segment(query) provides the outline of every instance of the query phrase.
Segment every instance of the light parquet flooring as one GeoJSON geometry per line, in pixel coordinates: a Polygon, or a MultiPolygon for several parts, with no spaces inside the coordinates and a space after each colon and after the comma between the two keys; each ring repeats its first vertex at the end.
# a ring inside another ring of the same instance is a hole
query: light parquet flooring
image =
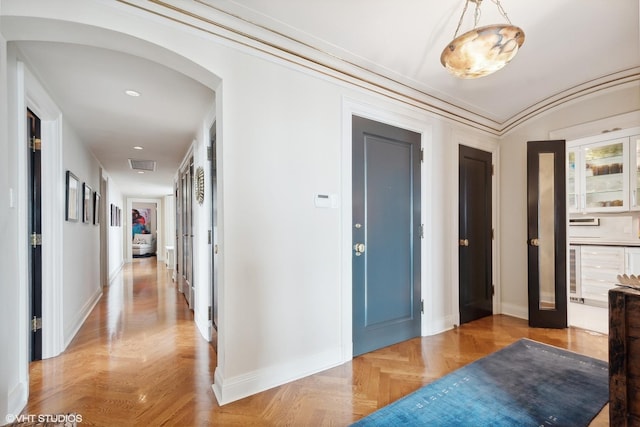
{"type": "MultiPolygon", "coordinates": [[[[76,412],[83,416],[82,425],[113,426],[205,425],[230,426],[344,426],[452,371],[524,337],[564,348],[607,361],[607,336],[576,329],[557,330],[528,328],[526,321],[506,316],[488,317],[435,336],[414,339],[358,357],[346,364],[221,407],[216,402],[211,389],[216,361],[215,348],[200,337],[193,321],[193,316],[162,263],[158,264],[152,259],[137,259],[126,266],[120,278],[110,286],[67,350],[59,357],[30,364],[30,398],[24,414],[50,414],[76,412]]],[[[608,426],[608,412],[606,407],[591,425],[608,426]]]]}

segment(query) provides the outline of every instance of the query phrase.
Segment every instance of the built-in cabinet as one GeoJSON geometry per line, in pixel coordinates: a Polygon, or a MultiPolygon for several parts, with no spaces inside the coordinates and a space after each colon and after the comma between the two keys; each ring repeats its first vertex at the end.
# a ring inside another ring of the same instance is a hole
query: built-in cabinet
{"type": "Polygon", "coordinates": [[[568,143],[567,154],[567,205],[570,213],[615,212],[622,212],[632,210],[640,210],[640,202],[637,198],[640,194],[640,175],[637,170],[640,165],[640,128],[635,128],[622,131],[617,131],[572,141],[568,143]]]}
{"type": "Polygon", "coordinates": [[[608,291],[617,286],[619,282],[617,276],[621,274],[640,276],[640,247],[581,245],[571,245],[569,252],[569,292],[571,301],[595,306],[606,307],[608,299],[608,291]]]}

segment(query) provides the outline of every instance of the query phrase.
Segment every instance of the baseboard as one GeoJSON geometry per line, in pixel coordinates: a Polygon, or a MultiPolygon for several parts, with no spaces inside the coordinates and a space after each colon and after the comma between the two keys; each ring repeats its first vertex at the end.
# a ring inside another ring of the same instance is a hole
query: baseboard
{"type": "Polygon", "coordinates": [[[91,297],[79,311],[76,317],[72,323],[70,328],[65,328],[64,349],[66,349],[70,343],[82,326],[93,309],[99,301],[102,295],[102,291],[100,287],[98,287],[95,293],[91,297]]]}
{"type": "Polygon", "coordinates": [[[427,325],[423,328],[422,336],[430,336],[438,334],[454,328],[453,327],[454,323],[453,316],[446,316],[443,318],[430,320],[427,325]]]}
{"type": "Polygon", "coordinates": [[[4,420],[8,420],[7,415],[16,415],[20,414],[26,405],[28,401],[28,383],[19,382],[8,394],[7,397],[8,412],[2,420],[4,424],[4,420]]]}
{"type": "Polygon", "coordinates": [[[204,339],[209,342],[211,341],[211,327],[210,322],[208,318],[204,318],[201,316],[196,316],[195,320],[197,328],[204,339]]]}
{"type": "Polygon", "coordinates": [[[306,377],[342,364],[341,357],[341,348],[337,347],[331,350],[286,364],[274,367],[268,367],[232,378],[224,378],[220,368],[216,368],[212,388],[219,405],[224,405],[283,384],[306,377]]]}
{"type": "Polygon", "coordinates": [[[528,315],[528,307],[525,307],[513,304],[502,302],[501,305],[501,314],[509,315],[515,317],[523,319],[528,320],[529,316],[528,315]]]}
{"type": "Polygon", "coordinates": [[[112,283],[124,267],[125,263],[124,258],[121,262],[121,263],[115,270],[115,271],[110,274],[108,280],[109,286],[112,283]]]}

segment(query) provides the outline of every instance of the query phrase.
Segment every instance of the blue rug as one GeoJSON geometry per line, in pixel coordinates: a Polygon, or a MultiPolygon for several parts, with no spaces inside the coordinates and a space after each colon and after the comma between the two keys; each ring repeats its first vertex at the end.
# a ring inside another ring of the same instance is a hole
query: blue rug
{"type": "Polygon", "coordinates": [[[562,426],[587,426],[608,401],[608,363],[530,340],[523,339],[513,344],[457,370],[356,422],[353,426],[562,426]]]}

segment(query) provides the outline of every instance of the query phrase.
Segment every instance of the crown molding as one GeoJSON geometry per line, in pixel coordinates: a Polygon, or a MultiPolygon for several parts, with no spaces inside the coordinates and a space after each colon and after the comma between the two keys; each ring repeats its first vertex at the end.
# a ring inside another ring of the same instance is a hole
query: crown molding
{"type": "Polygon", "coordinates": [[[628,69],[589,81],[561,92],[542,100],[519,112],[503,122],[495,120],[427,93],[397,79],[373,71],[267,27],[221,9],[204,0],[117,0],[121,3],[126,4],[215,37],[221,42],[242,50],[250,54],[304,69],[339,82],[366,90],[408,105],[428,113],[498,137],[510,132],[526,122],[548,111],[586,96],[612,89],[640,80],[640,67],[628,69]]]}

